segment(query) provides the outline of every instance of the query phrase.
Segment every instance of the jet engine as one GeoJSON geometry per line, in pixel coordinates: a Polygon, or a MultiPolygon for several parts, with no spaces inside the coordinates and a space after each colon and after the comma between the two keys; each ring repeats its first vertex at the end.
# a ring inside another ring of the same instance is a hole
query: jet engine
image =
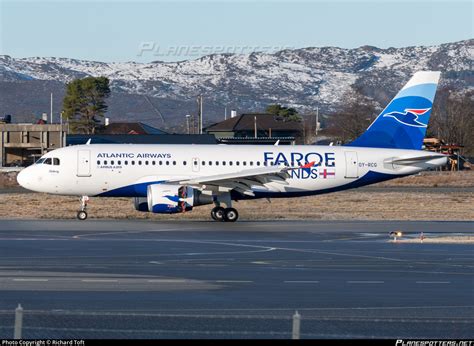
{"type": "Polygon", "coordinates": [[[147,212],[151,211],[148,209],[148,202],[146,197],[135,197],[134,200],[134,204],[135,210],[143,212],[147,212]]]}
{"type": "Polygon", "coordinates": [[[154,213],[164,213],[168,214],[177,213],[188,211],[191,211],[194,205],[194,190],[192,187],[166,184],[153,184],[148,186],[147,191],[147,200],[148,210],[154,213]]]}

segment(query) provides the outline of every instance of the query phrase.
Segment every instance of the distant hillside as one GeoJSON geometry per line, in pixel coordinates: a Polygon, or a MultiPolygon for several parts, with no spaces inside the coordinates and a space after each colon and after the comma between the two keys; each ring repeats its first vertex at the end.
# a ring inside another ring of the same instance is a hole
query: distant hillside
{"type": "Polygon", "coordinates": [[[383,106],[411,76],[417,70],[441,70],[442,74],[441,83],[463,91],[474,87],[474,73],[472,69],[472,59],[474,55],[474,39],[426,47],[415,47],[380,49],[375,47],[365,46],[355,49],[346,49],[331,47],[286,50],[271,54],[266,53],[209,55],[195,60],[169,63],[163,62],[141,63],[109,63],[60,58],[14,58],[0,55],[0,113],[12,113],[16,120],[31,121],[32,115],[49,111],[49,94],[52,90],[55,95],[55,109],[59,111],[64,93],[64,83],[84,76],[106,76],[111,80],[113,93],[109,101],[109,116],[114,120],[126,120],[143,121],[160,127],[170,127],[185,123],[185,115],[195,113],[197,108],[196,97],[201,92],[204,96],[205,123],[211,123],[224,118],[224,106],[243,112],[263,110],[267,105],[276,102],[297,108],[301,112],[311,112],[318,106],[323,113],[334,111],[344,102],[343,95],[353,84],[360,86],[365,93],[383,106]],[[166,126],[162,124],[146,97],[165,114],[166,126]]]}

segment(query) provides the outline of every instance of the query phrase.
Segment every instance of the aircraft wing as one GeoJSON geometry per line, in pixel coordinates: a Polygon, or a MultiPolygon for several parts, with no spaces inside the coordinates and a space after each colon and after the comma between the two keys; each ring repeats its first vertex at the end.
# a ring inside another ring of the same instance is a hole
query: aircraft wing
{"type": "Polygon", "coordinates": [[[285,185],[289,183],[285,180],[289,178],[288,170],[297,169],[283,166],[271,166],[266,167],[244,170],[234,173],[220,174],[205,176],[194,177],[189,179],[170,181],[184,185],[192,186],[202,190],[212,190],[220,192],[226,192],[234,190],[246,195],[254,196],[251,186],[260,186],[264,187],[264,184],[271,182],[276,182],[285,185]]]}

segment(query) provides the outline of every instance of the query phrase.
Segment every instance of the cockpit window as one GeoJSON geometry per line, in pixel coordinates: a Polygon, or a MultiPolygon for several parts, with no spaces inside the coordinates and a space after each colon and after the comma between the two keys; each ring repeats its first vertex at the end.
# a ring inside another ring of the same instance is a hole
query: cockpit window
{"type": "Polygon", "coordinates": [[[51,165],[52,163],[52,159],[50,158],[46,158],[43,163],[44,164],[51,165]]]}
{"type": "Polygon", "coordinates": [[[42,164],[44,162],[45,158],[41,158],[37,160],[36,163],[37,164],[42,164]]]}
{"type": "Polygon", "coordinates": [[[60,165],[60,160],[57,158],[53,158],[53,165],[57,165],[56,166],[60,165]]]}

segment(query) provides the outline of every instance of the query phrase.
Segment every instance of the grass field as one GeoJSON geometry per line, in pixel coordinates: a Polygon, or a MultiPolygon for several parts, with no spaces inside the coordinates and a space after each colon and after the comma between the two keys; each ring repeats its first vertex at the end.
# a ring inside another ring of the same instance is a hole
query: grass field
{"type": "MultiPolygon", "coordinates": [[[[370,188],[357,189],[323,195],[288,199],[272,199],[270,204],[267,200],[253,200],[234,203],[234,207],[238,209],[241,220],[291,219],[338,220],[474,220],[474,172],[429,172],[420,175],[412,176],[374,185],[370,188]]],[[[0,194],[0,218],[20,218],[24,219],[45,218],[75,218],[79,205],[79,199],[75,197],[58,196],[36,193],[8,193],[0,194]]],[[[185,219],[208,220],[212,205],[198,207],[188,214],[160,215],[135,211],[132,200],[128,198],[91,198],[88,211],[90,218],[146,219],[163,220],[185,219]]]]}

